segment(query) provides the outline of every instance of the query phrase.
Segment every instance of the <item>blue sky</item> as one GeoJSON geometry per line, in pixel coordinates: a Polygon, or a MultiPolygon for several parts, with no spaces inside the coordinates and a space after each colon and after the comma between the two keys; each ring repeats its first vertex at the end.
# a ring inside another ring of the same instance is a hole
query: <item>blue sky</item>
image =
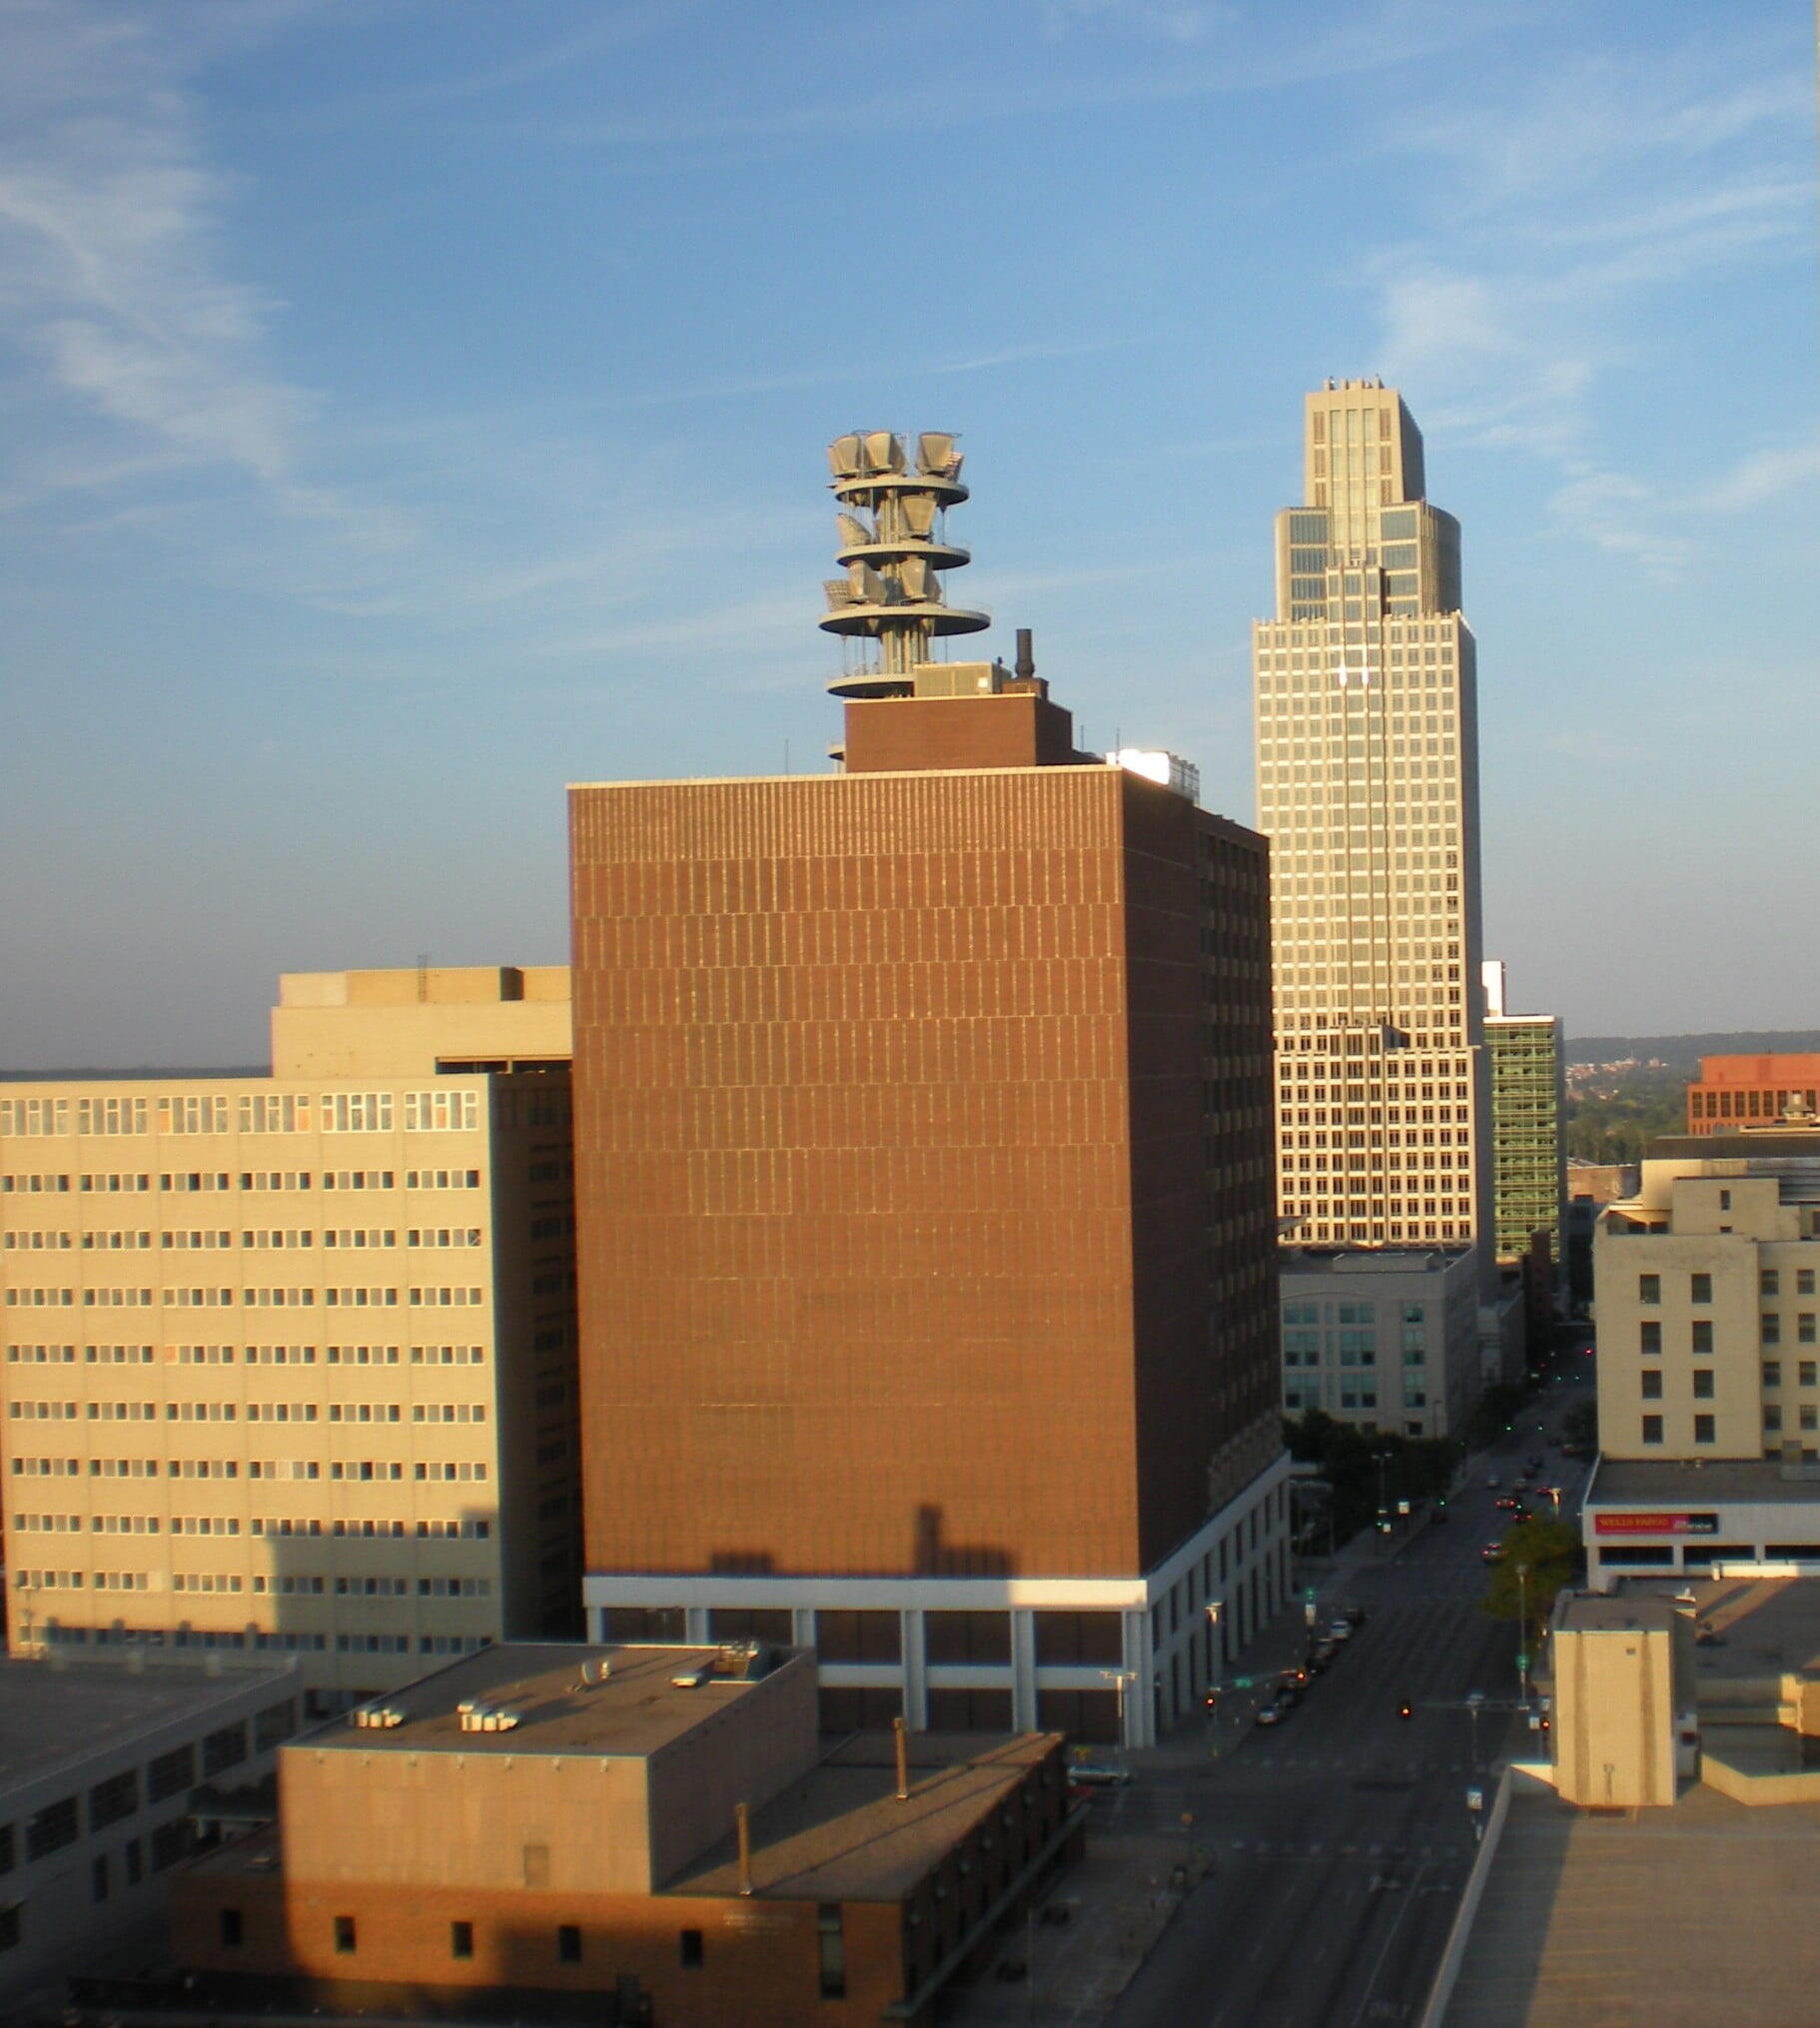
{"type": "Polygon", "coordinates": [[[1383,374],[1423,426],[1431,496],[1463,521],[1467,612],[1480,641],[1487,949],[1508,961],[1513,1005],[1558,1011],[1577,1033],[1820,1025],[1815,742],[1820,399],[1816,393],[1813,21],[1805,0],[929,0],[913,9],[719,0],[0,0],[0,627],[6,668],[0,1060],[10,1066],[258,1062],[280,969],[559,959],[566,944],[562,784],[571,779],[780,771],[823,764],[836,645],[814,627],[833,542],[822,446],[849,427],[959,430],[975,495],[953,525],[978,558],[952,595],[1037,632],[1040,665],[1091,741],[1167,744],[1200,760],[1209,805],[1250,819],[1249,621],[1270,609],[1270,517],[1299,488],[1300,395],[1327,375],[1383,374]]]}

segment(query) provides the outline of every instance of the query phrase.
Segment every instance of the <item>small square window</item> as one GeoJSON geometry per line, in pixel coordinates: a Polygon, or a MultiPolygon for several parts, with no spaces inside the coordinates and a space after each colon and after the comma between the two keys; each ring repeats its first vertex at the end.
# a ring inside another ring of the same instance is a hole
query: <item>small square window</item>
{"type": "Polygon", "coordinates": [[[1773,1268],[1760,1271],[1759,1280],[1759,1294],[1764,1297],[1776,1297],[1779,1293],[1779,1272],[1773,1268]]]}
{"type": "Polygon", "coordinates": [[[1760,1342],[1765,1346],[1773,1346],[1780,1343],[1780,1316],[1774,1313],[1765,1313],[1760,1316],[1760,1342]]]}
{"type": "Polygon", "coordinates": [[[219,1910],[219,1942],[223,1948],[239,1948],[244,1942],[243,1912],[238,1908],[224,1907],[219,1910]]]}
{"type": "Polygon", "coordinates": [[[1657,1368],[1641,1372],[1641,1397],[1645,1400],[1658,1400],[1662,1398],[1663,1391],[1662,1374],[1657,1368]]]}
{"type": "Polygon", "coordinates": [[[357,1948],[357,1930],[356,1919],[350,1915],[339,1915],[334,1918],[334,1949],[339,1954],[354,1954],[357,1948]]]}
{"type": "Polygon", "coordinates": [[[451,1922],[451,1957],[459,1960],[470,1960],[473,1956],[473,1927],[471,1921],[456,1920],[451,1922]]]}
{"type": "Polygon", "coordinates": [[[1655,1356],[1661,1354],[1661,1323],[1655,1320],[1645,1320],[1640,1323],[1640,1353],[1644,1356],[1655,1356]]]}
{"type": "Polygon", "coordinates": [[[1781,1365],[1779,1361],[1765,1359],[1761,1367],[1762,1385],[1766,1388],[1779,1388],[1782,1381],[1781,1365]]]}
{"type": "Polygon", "coordinates": [[[1713,1349],[1712,1324],[1707,1321],[1696,1321],[1690,1326],[1691,1334],[1690,1351],[1696,1355],[1710,1355],[1713,1349]]]}
{"type": "Polygon", "coordinates": [[[1641,1441],[1647,1445],[1660,1445],[1663,1441],[1663,1417],[1658,1414],[1649,1414],[1641,1418],[1641,1441]]]}
{"type": "Polygon", "coordinates": [[[1712,1302],[1712,1279],[1710,1273],[1697,1272],[1690,1275],[1690,1302],[1699,1305],[1706,1305],[1712,1302]]]}
{"type": "Polygon", "coordinates": [[[1780,1407],[1775,1405],[1767,1405],[1763,1411],[1763,1427],[1766,1433],[1774,1434],[1779,1433],[1782,1427],[1782,1413],[1780,1407]]]}
{"type": "Polygon", "coordinates": [[[1820,1382],[1820,1363],[1813,1360],[1801,1360],[1798,1367],[1799,1384],[1803,1387],[1813,1387],[1820,1382]]]}
{"type": "Polygon", "coordinates": [[[1816,1293],[1816,1271],[1810,1267],[1796,1270],[1796,1295],[1812,1295],[1816,1293]]]}
{"type": "Polygon", "coordinates": [[[1814,1344],[1816,1340],[1815,1317],[1813,1313],[1799,1313],[1797,1320],[1797,1342],[1803,1344],[1814,1344]]]}
{"type": "Polygon", "coordinates": [[[1812,1405],[1802,1405],[1799,1410],[1799,1426],[1802,1432],[1811,1432],[1820,1426],[1820,1411],[1812,1405]]]}
{"type": "Polygon", "coordinates": [[[1715,1375],[1711,1369],[1696,1370],[1692,1376],[1692,1393],[1695,1399],[1713,1399],[1715,1391],[1715,1375]]]}
{"type": "Polygon", "coordinates": [[[679,1931],[679,1963],[686,1968],[699,1968],[703,1962],[703,1932],[696,1928],[686,1928],[679,1931]]]}
{"type": "Polygon", "coordinates": [[[1711,1414],[1696,1414],[1693,1420],[1693,1442],[1698,1445],[1709,1445],[1715,1443],[1715,1417],[1711,1414]]]}
{"type": "Polygon", "coordinates": [[[578,1925],[565,1924],[557,1926],[556,1935],[556,1953],[558,1962],[572,1964],[581,1962],[581,1932],[578,1925]]]}
{"type": "Polygon", "coordinates": [[[1660,1300],[1660,1276],[1656,1274],[1641,1274],[1638,1280],[1638,1299],[1641,1304],[1658,1304],[1660,1300]]]}

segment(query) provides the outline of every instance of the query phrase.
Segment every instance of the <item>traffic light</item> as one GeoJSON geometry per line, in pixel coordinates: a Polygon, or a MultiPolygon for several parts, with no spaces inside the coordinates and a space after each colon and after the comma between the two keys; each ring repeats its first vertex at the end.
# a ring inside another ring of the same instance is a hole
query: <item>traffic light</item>
{"type": "Polygon", "coordinates": [[[1406,1699],[1397,1705],[1397,1714],[1400,1719],[1409,1720],[1412,1716],[1412,1704],[1406,1699]]]}
{"type": "Polygon", "coordinates": [[[1204,1694],[1203,1701],[1204,1709],[1211,1713],[1217,1711],[1219,1699],[1219,1690],[1210,1688],[1204,1694]]]}

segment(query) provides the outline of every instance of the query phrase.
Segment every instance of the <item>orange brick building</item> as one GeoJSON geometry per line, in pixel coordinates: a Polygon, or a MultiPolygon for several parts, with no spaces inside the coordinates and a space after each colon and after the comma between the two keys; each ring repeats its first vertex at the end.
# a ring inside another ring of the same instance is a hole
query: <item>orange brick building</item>
{"type": "Polygon", "coordinates": [[[1774,1125],[1794,1108],[1804,1110],[1809,1118],[1820,1117],[1820,1054],[1764,1054],[1702,1056],[1699,1078],[1687,1086],[1687,1131],[1692,1137],[1735,1132],[1742,1127],[1774,1125]]]}
{"type": "MultiPolygon", "coordinates": [[[[200,1859],[173,1886],[173,1956],[188,1976],[182,2005],[218,2018],[256,2009],[397,2017],[567,2020],[689,2028],[792,2028],[801,2021],[927,2023],[942,1984],[976,1957],[1079,1843],[1057,1735],[908,1741],[901,1770],[890,1738],[851,1738],[829,1755],[817,1739],[814,1663],[802,1652],[501,1644],[323,1726],[280,1753],[280,1826],[200,1859]]],[[[81,1996],[98,2009],[129,1996],[101,1985],[81,1996]]]]}
{"type": "Polygon", "coordinates": [[[1278,1436],[1266,841],[1157,782],[1075,751],[1071,721],[1035,678],[967,663],[916,670],[903,693],[848,702],[844,773],[776,778],[586,784],[570,791],[586,1604],[600,1637],[704,1638],[753,1632],[819,1649],[825,1722],[1058,1728],[1142,1740],[1179,1712],[1285,1592],[1287,1504],[1278,1436]]]}

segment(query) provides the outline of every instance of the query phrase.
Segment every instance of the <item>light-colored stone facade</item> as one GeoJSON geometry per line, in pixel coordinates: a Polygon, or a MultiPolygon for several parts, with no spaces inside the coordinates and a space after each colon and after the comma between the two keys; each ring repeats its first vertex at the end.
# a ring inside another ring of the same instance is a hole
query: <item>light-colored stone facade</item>
{"type": "Polygon", "coordinates": [[[383,1688],[422,1672],[427,1658],[561,1624],[578,1602],[566,1006],[558,973],[492,971],[292,976],[275,1017],[275,1075],[21,1083],[0,1087],[0,1477],[5,1491],[10,1642],[15,1653],[154,1645],[295,1654],[310,1691],[339,1696],[383,1688]]]}
{"type": "Polygon", "coordinates": [[[1488,1086],[1482,1048],[1474,641],[1459,609],[1458,523],[1425,502],[1420,435],[1395,392],[1373,381],[1341,381],[1306,398],[1305,504],[1277,516],[1277,613],[1254,628],[1258,828],[1272,838],[1280,1214],[1297,1241],[1377,1245],[1461,1244],[1488,1235],[1488,1086]]]}

